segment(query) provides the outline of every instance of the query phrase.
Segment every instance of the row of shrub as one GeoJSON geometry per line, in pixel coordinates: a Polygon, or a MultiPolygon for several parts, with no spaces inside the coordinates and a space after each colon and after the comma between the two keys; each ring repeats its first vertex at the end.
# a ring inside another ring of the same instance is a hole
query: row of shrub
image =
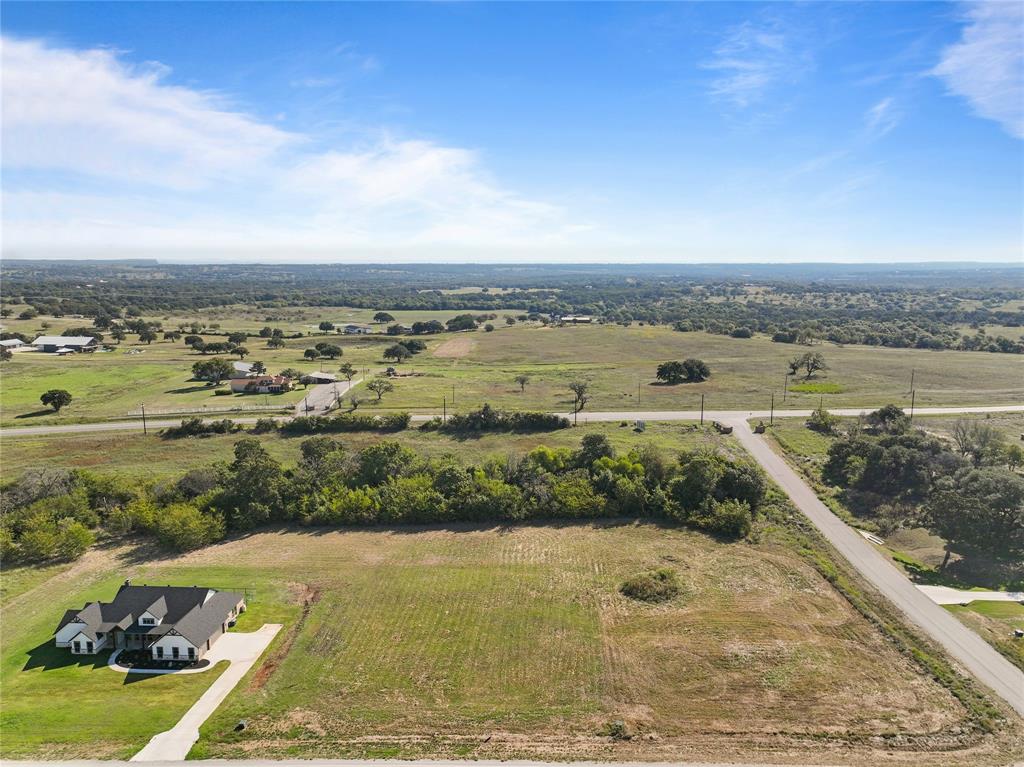
{"type": "MultiPolygon", "coordinates": [[[[411,420],[410,414],[404,412],[378,415],[346,413],[335,416],[299,416],[281,423],[273,418],[259,418],[251,429],[252,433],[266,433],[280,430],[285,434],[303,435],[371,431],[390,433],[407,429],[411,420]]],[[[169,439],[231,433],[243,431],[245,427],[230,419],[224,419],[208,421],[198,417],[182,419],[180,426],[163,429],[162,436],[169,439]]]]}
{"type": "Polygon", "coordinates": [[[571,423],[567,418],[549,413],[532,411],[518,412],[500,411],[486,404],[481,409],[462,414],[454,414],[445,420],[435,418],[423,424],[420,428],[426,431],[439,431],[449,433],[494,432],[511,432],[524,433],[556,430],[570,427],[571,423]]]}
{"type": "Polygon", "coordinates": [[[334,416],[299,416],[284,422],[280,426],[281,431],[290,434],[320,434],[371,431],[388,432],[396,432],[408,428],[411,420],[410,414],[406,412],[376,415],[351,413],[346,413],[334,416]]]}
{"type": "Polygon", "coordinates": [[[389,439],[350,454],[338,440],[320,433],[302,441],[299,464],[285,469],[254,437],[244,437],[235,444],[233,461],[192,470],[175,479],[139,485],[78,471],[34,470],[4,487],[0,519],[4,555],[34,561],[77,556],[91,544],[95,531],[125,535],[133,532],[152,536],[169,549],[186,550],[216,542],[232,531],[250,530],[269,523],[294,522],[310,525],[356,525],[575,519],[610,517],[646,517],[670,519],[732,540],[747,535],[766,491],[766,479],[757,467],[707,450],[685,453],[673,460],[651,446],[617,455],[603,434],[585,435],[577,449],[538,447],[524,455],[498,456],[467,467],[449,458],[428,459],[389,439]]]}

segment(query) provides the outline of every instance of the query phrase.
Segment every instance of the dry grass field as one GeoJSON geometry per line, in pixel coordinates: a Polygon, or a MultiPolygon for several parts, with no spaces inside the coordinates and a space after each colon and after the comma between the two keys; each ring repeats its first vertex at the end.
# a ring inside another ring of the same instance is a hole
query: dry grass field
{"type": "MultiPolygon", "coordinates": [[[[702,333],[680,333],[666,327],[602,325],[555,328],[519,324],[508,328],[500,324],[495,331],[424,337],[429,349],[397,367],[404,375],[394,381],[395,389],[380,402],[363,390],[364,407],[439,412],[445,397],[449,407],[462,412],[488,403],[510,409],[567,411],[572,401],[567,385],[574,380],[588,380],[593,395],[588,410],[672,410],[697,408],[703,393],[710,409],[768,408],[773,391],[777,407],[810,408],[822,402],[827,406],[864,407],[893,402],[909,406],[912,370],[919,405],[1012,403],[1024,398],[1021,359],[1016,355],[818,345],[830,367],[808,391],[783,394],[787,361],[808,348],[772,342],[764,336],[744,340],[702,333]],[[711,368],[712,377],[702,384],[660,385],[655,378],[656,366],[665,360],[703,358],[711,368]],[[524,392],[513,380],[520,374],[530,376],[524,392]]],[[[249,396],[217,397],[210,387],[189,380],[191,364],[204,357],[176,343],[162,341],[139,346],[128,340],[115,352],[59,358],[32,352],[18,353],[0,369],[0,423],[9,426],[123,418],[144,403],[149,411],[257,404],[291,404],[301,399],[301,391],[277,397],[249,396]],[[74,404],[59,416],[45,412],[38,396],[49,388],[65,388],[73,394],[74,404]]],[[[270,350],[259,337],[248,340],[249,360],[262,360],[273,373],[287,368],[335,370],[344,360],[371,377],[390,365],[381,354],[396,339],[385,336],[323,336],[316,328],[320,318],[342,319],[342,311],[297,309],[307,319],[290,330],[317,334],[287,341],[286,349],[270,350]],[[340,360],[308,362],[302,352],[320,341],[341,344],[345,354],[340,360]]],[[[258,331],[263,322],[237,313],[224,318],[222,330],[258,331]]]]}

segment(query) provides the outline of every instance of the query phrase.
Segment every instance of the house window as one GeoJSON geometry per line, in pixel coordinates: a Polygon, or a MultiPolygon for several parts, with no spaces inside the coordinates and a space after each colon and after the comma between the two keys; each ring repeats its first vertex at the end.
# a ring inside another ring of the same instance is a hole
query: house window
{"type": "Polygon", "coordinates": [[[157,646],[156,649],[156,656],[158,659],[162,659],[164,655],[164,648],[161,646],[157,646]]]}
{"type": "Polygon", "coordinates": [[[81,651],[81,643],[78,641],[74,641],[73,645],[73,649],[74,653],[80,653],[81,651]]]}
{"type": "Polygon", "coordinates": [[[148,625],[150,626],[155,625],[155,621],[153,618],[145,617],[140,619],[140,625],[148,625]]]}
{"type": "Polygon", "coordinates": [[[187,650],[189,660],[195,660],[195,648],[190,646],[187,650]]]}
{"type": "Polygon", "coordinates": [[[172,658],[174,659],[178,659],[180,655],[180,648],[176,646],[172,647],[172,658]]]}
{"type": "Polygon", "coordinates": [[[91,641],[87,641],[86,644],[86,652],[90,654],[94,652],[94,643],[91,641]]]}

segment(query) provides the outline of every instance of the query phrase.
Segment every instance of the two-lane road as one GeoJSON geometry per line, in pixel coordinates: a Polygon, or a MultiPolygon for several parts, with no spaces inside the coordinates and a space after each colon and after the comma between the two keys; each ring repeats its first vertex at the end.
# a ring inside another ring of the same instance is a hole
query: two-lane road
{"type": "Polygon", "coordinates": [[[972,675],[996,693],[1024,717],[1024,673],[948,611],[938,605],[922,592],[871,544],[828,509],[811,488],[770,446],[766,440],[754,434],[744,418],[730,418],[725,420],[744,447],[838,551],[869,582],[884,595],[914,624],[945,649],[950,656],[972,675]]]}

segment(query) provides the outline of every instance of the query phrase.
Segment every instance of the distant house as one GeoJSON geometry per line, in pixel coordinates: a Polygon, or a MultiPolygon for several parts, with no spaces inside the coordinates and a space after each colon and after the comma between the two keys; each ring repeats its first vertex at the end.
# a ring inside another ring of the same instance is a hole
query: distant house
{"type": "Polygon", "coordinates": [[[562,322],[574,324],[588,324],[592,323],[593,319],[591,316],[583,315],[565,315],[560,318],[562,322]]]}
{"type": "Polygon", "coordinates": [[[8,349],[10,351],[15,351],[20,350],[26,347],[25,341],[15,338],[0,340],[0,347],[8,349]]]}
{"type": "Polygon", "coordinates": [[[337,379],[337,375],[334,373],[320,371],[316,371],[303,376],[303,380],[316,384],[329,383],[334,383],[337,379]]]}
{"type": "Polygon", "coordinates": [[[96,350],[99,344],[95,337],[89,336],[40,336],[31,343],[39,351],[50,353],[91,352],[96,350]]]}
{"type": "Polygon", "coordinates": [[[236,361],[232,363],[234,373],[231,376],[232,379],[241,378],[247,378],[255,374],[252,371],[253,364],[240,361],[236,361]]]}
{"type": "Polygon", "coordinates": [[[251,393],[256,394],[279,393],[291,390],[293,386],[292,380],[288,377],[277,375],[261,375],[250,377],[232,378],[230,382],[231,390],[236,393],[251,393]]]}
{"type": "Polygon", "coordinates": [[[68,609],[55,630],[56,646],[70,649],[73,654],[94,654],[105,649],[145,650],[155,659],[191,661],[200,659],[246,608],[243,594],[216,590],[204,587],[136,586],[126,580],[110,603],[93,602],[78,610],[68,609]]]}
{"type": "Polygon", "coordinates": [[[368,334],[372,333],[372,329],[369,325],[353,324],[346,324],[343,328],[343,333],[347,335],[362,334],[368,334]]]}

